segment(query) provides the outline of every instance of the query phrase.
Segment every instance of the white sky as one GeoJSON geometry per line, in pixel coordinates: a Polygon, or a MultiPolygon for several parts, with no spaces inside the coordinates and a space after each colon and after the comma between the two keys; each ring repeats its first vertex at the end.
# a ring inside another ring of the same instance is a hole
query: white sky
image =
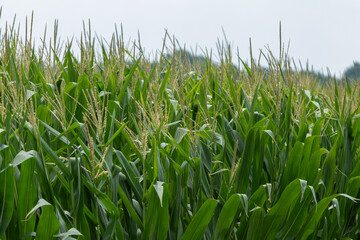
{"type": "Polygon", "coordinates": [[[223,40],[222,26],[224,28],[227,38],[233,45],[234,49],[239,48],[241,58],[248,59],[249,53],[249,37],[252,41],[254,56],[258,56],[260,48],[265,50],[265,46],[269,45],[271,50],[277,54],[279,47],[279,22],[282,21],[282,38],[286,45],[290,39],[290,55],[297,61],[301,61],[304,66],[307,61],[317,70],[326,72],[327,67],[334,74],[338,75],[347,67],[352,65],[354,61],[360,61],[360,0],[215,0],[113,0],[0,0],[3,9],[0,26],[3,30],[6,21],[11,22],[16,13],[18,22],[24,31],[26,16],[30,16],[34,9],[34,34],[37,42],[42,37],[46,22],[50,34],[55,19],[59,20],[59,36],[64,40],[73,36],[79,38],[82,28],[83,20],[87,21],[90,18],[93,31],[109,40],[111,35],[114,31],[114,25],[123,25],[126,40],[136,39],[139,31],[142,45],[145,49],[149,53],[161,48],[165,30],[178,39],[181,45],[186,44],[187,48],[198,46],[202,48],[211,48],[215,50],[217,39],[223,40]]]}

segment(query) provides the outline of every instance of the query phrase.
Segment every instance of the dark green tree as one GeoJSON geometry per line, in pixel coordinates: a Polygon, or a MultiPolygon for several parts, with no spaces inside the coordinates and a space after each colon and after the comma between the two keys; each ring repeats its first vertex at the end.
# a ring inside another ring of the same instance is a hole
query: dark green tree
{"type": "Polygon", "coordinates": [[[344,73],[345,77],[349,79],[353,79],[355,80],[359,78],[360,76],[360,63],[358,62],[354,62],[353,66],[348,67],[345,71],[344,73]]]}

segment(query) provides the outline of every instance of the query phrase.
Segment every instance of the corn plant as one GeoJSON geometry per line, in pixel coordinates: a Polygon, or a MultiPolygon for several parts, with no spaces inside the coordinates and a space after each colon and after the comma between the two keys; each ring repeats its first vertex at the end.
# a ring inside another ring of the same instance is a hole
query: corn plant
{"type": "Polygon", "coordinates": [[[55,21],[55,32],[50,42],[34,45],[31,35],[22,40],[12,24],[1,30],[0,45],[0,239],[268,239],[356,239],[360,238],[359,213],[360,166],[359,161],[360,130],[359,91],[357,83],[329,76],[329,82],[320,82],[307,71],[298,71],[284,50],[276,58],[270,51],[261,55],[269,64],[265,70],[251,57],[249,65],[238,56],[232,56],[231,46],[226,42],[218,44],[218,62],[209,53],[197,59],[166,34],[162,50],[152,59],[146,55],[140,43],[124,44],[123,35],[117,29],[109,42],[92,36],[90,27],[84,30],[77,47],[75,41],[60,42],[55,21]],[[233,64],[234,58],[239,60],[238,67],[233,64]],[[76,48],[80,53],[78,57],[72,50],[76,48]]]}

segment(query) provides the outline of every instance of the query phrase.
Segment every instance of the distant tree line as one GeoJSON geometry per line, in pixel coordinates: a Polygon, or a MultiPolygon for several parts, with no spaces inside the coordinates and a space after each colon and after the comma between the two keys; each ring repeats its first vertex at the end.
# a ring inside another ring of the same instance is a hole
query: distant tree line
{"type": "MultiPolygon", "coordinates": [[[[206,66],[206,62],[204,57],[199,55],[196,55],[187,51],[181,51],[177,50],[176,52],[175,50],[175,55],[180,56],[181,62],[184,64],[188,64],[192,65],[196,64],[199,65],[206,66]]],[[[360,80],[360,63],[358,62],[354,62],[354,64],[345,69],[342,78],[347,80],[348,81],[354,81],[360,80]]],[[[333,81],[334,77],[324,73],[315,71],[316,70],[310,70],[304,71],[304,70],[300,72],[302,72],[305,74],[310,74],[314,77],[320,82],[324,83],[329,81],[333,81]]],[[[168,54],[165,56],[169,59],[172,58],[172,54],[168,54]]],[[[238,69],[239,68],[235,65],[232,66],[236,69],[238,69]]],[[[217,63],[213,62],[212,61],[212,65],[217,65],[217,63]]],[[[263,69],[266,73],[267,68],[263,68],[263,69]]]]}
{"type": "Polygon", "coordinates": [[[360,79],[360,63],[358,62],[354,62],[353,66],[348,67],[345,71],[344,74],[345,77],[350,80],[350,79],[355,80],[356,80],[360,79]]]}

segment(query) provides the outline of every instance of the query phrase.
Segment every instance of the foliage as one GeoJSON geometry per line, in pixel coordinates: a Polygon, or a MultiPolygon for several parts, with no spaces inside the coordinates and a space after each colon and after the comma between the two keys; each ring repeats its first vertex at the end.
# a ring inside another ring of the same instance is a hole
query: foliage
{"type": "Polygon", "coordinates": [[[72,52],[73,42],[68,42],[63,48],[56,35],[49,46],[44,43],[37,52],[28,38],[22,43],[15,30],[10,27],[0,37],[0,207],[0,239],[226,239],[359,239],[359,205],[360,169],[358,149],[360,142],[359,92],[357,86],[345,82],[338,85],[335,80],[326,85],[303,73],[294,71],[286,54],[282,51],[278,60],[269,52],[265,57],[269,64],[267,72],[253,62],[248,65],[240,59],[242,70],[233,67],[231,54],[225,48],[219,48],[222,58],[218,65],[212,65],[209,57],[205,57],[203,65],[186,64],[178,53],[169,58],[165,50],[158,55],[155,64],[146,58],[138,42],[128,49],[117,31],[108,46],[100,39],[96,44],[90,32],[84,32],[79,45],[81,55],[77,58],[72,52]]]}
{"type": "Polygon", "coordinates": [[[350,79],[357,80],[359,78],[360,74],[360,63],[358,62],[354,62],[353,66],[347,68],[344,73],[345,76],[350,79]]]}

